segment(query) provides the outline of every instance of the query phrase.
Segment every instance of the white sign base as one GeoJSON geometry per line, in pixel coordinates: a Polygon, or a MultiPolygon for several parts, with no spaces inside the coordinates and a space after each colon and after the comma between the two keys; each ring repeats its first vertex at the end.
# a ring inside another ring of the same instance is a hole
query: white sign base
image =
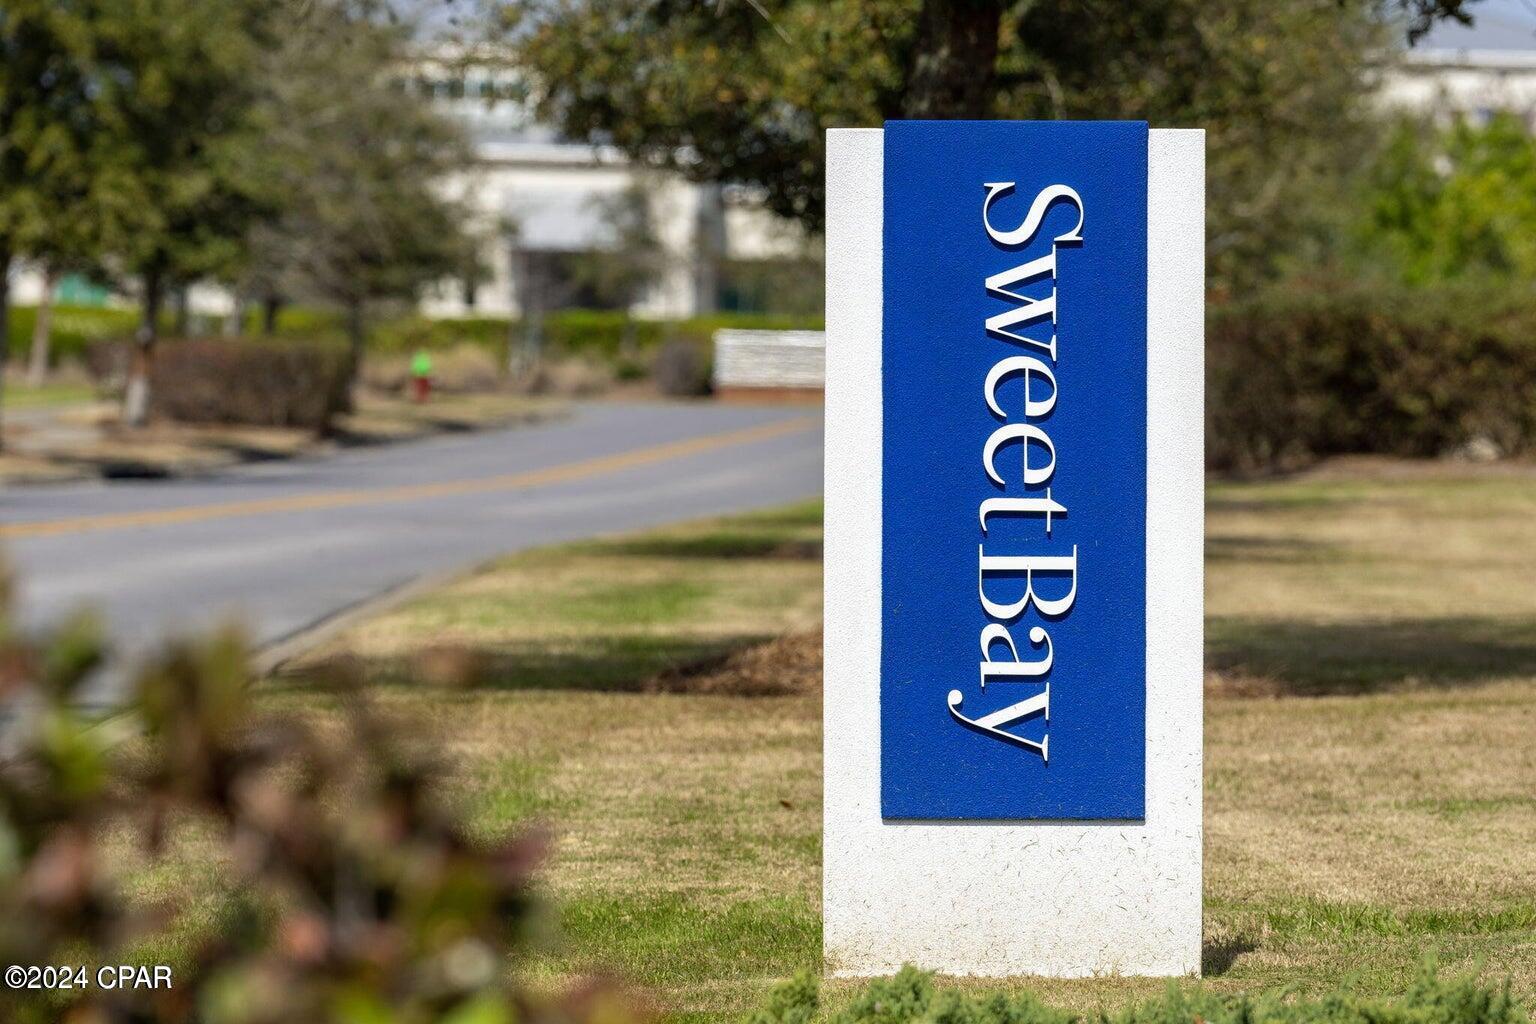
{"type": "Polygon", "coordinates": [[[1198,130],[1151,130],[1148,157],[1148,376],[1146,574],[1146,814],[1144,822],[885,822],[880,813],[881,516],[883,131],[850,128],[828,134],[826,398],[824,948],[827,971],[839,975],[888,975],[907,963],[948,974],[984,976],[1192,975],[1201,962],[1203,491],[1204,133],[1198,130]]]}

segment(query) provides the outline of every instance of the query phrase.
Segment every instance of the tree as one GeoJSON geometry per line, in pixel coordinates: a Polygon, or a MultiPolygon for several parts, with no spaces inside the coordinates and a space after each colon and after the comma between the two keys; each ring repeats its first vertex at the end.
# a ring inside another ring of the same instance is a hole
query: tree
{"type": "Polygon", "coordinates": [[[11,333],[9,273],[19,255],[40,258],[53,267],[89,252],[96,228],[110,216],[112,203],[103,195],[104,181],[94,173],[93,158],[99,139],[90,87],[92,54],[90,35],[91,3],[51,0],[7,0],[0,8],[0,382],[4,379],[11,333]]]}
{"type": "Polygon", "coordinates": [[[1134,117],[1162,124],[1200,124],[1210,129],[1212,265],[1216,278],[1237,281],[1272,270],[1281,233],[1306,235],[1294,222],[1311,208],[1308,191],[1359,143],[1364,65],[1381,48],[1385,16],[1400,17],[1411,34],[1446,16],[1465,20],[1468,0],[1323,0],[1281,5],[1268,0],[1148,0],[1132,4],[1111,0],[790,0],[705,4],[673,0],[506,0],[502,25],[517,63],[532,72],[539,112],[571,136],[610,142],[647,164],[665,166],[697,180],[742,182],[762,189],[770,208],[817,230],[821,224],[824,130],[839,125],[876,125],[888,118],[989,118],[1134,117]]]}
{"type": "Polygon", "coordinates": [[[606,237],[602,248],[582,255],[572,265],[574,284],[589,288],[600,300],[618,307],[625,312],[625,327],[621,340],[622,354],[632,357],[635,344],[633,309],[661,279],[667,264],[667,253],[656,232],[650,194],[655,185],[636,182],[621,192],[594,200],[606,237]]]}
{"type": "Polygon", "coordinates": [[[1469,278],[1517,279],[1526,282],[1536,279],[1536,144],[1519,118],[1503,113],[1481,126],[1459,120],[1443,130],[1406,120],[1397,124],[1367,176],[1354,229],[1355,254],[1363,268],[1384,269],[1407,285],[1419,285],[1469,278]]]}
{"type": "Polygon", "coordinates": [[[468,145],[457,130],[398,78],[410,32],[406,26],[375,17],[366,5],[358,10],[339,2],[310,4],[301,23],[285,38],[266,72],[273,86],[265,117],[267,145],[279,156],[274,181],[285,198],[282,211],[263,229],[259,261],[251,268],[252,280],[263,282],[268,294],[305,294],[340,307],[345,315],[354,380],[365,350],[369,308],[379,301],[414,299],[425,286],[462,271],[474,258],[463,209],[444,193],[444,179],[469,163],[468,145]]]}
{"type": "Polygon", "coordinates": [[[148,410],[148,372],[159,336],[159,318],[166,293],[237,261],[250,224],[263,213],[269,167],[253,115],[261,86],[258,57],[273,45],[285,6],[253,0],[100,0],[91,25],[95,45],[94,94],[103,133],[98,147],[104,174],[109,175],[125,208],[121,228],[105,247],[116,264],[138,281],[141,317],[124,405],[125,422],[141,424],[148,410]]]}
{"type": "Polygon", "coordinates": [[[50,367],[53,313],[57,290],[62,277],[67,274],[77,274],[94,279],[104,279],[110,276],[100,262],[97,250],[97,222],[92,217],[95,207],[86,196],[80,196],[73,202],[59,205],[55,215],[49,218],[47,233],[28,248],[28,256],[42,269],[43,287],[35,313],[27,373],[28,384],[34,388],[43,385],[50,367]]]}

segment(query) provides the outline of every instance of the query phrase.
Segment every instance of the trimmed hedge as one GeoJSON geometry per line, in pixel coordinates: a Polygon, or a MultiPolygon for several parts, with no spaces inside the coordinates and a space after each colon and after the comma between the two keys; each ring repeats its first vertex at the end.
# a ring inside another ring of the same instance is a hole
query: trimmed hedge
{"type": "Polygon", "coordinates": [[[1291,287],[1211,310],[1207,334],[1207,454],[1212,468],[1238,471],[1282,469],[1333,454],[1372,453],[1406,456],[1439,456],[1472,442],[1490,442],[1503,455],[1536,452],[1536,295],[1489,294],[1457,288],[1410,291],[1378,288],[1312,289],[1291,287]]]}
{"type": "Polygon", "coordinates": [[[1028,992],[976,992],[974,987],[937,989],[931,975],[907,966],[895,976],[867,982],[842,1009],[827,1014],[819,1004],[819,985],[807,971],[771,991],[765,1006],[748,1017],[748,1024],[804,1024],[824,1020],[834,1024],[1075,1024],[1086,1019],[1104,1024],[1415,1024],[1531,1024],[1531,1018],[1504,986],[1487,986],[1471,978],[1443,979],[1427,969],[1403,995],[1392,1000],[1356,995],[1346,986],[1316,998],[1301,997],[1287,989],[1252,996],[1219,994],[1200,985],[1170,983],[1163,995],[1112,1014],[1098,1013],[1086,1017],[1049,1006],[1028,992]]]}
{"type": "MultiPolygon", "coordinates": [[[[652,349],[669,341],[710,342],[715,331],[722,328],[788,329],[820,329],[824,321],[818,317],[723,313],[672,321],[638,320],[628,321],[623,313],[614,311],[568,310],[546,314],[543,324],[545,350],[552,353],[612,357],[619,355],[627,324],[639,349],[652,349]]],[[[381,324],[373,334],[373,350],[385,352],[423,348],[446,348],[468,341],[500,350],[506,343],[508,330],[517,330],[504,318],[429,319],[413,316],[381,324]]]]}
{"type": "Polygon", "coordinates": [[[346,410],[349,404],[348,362],[345,351],[338,346],[257,342],[249,340],[182,340],[159,345],[150,371],[152,412],[185,423],[296,427],[322,432],[328,429],[334,416],[346,410]]]}
{"type": "MultiPolygon", "coordinates": [[[[518,329],[505,318],[487,317],[432,319],[413,314],[377,321],[372,332],[370,350],[388,353],[425,348],[448,349],[467,342],[500,352],[506,344],[509,329],[518,329]]],[[[634,320],[631,326],[639,348],[652,348],[672,339],[708,343],[720,328],[773,329],[822,329],[821,317],[770,314],[720,313],[672,321],[634,320]]],[[[623,312],[576,309],[547,313],[544,319],[545,350],[557,353],[613,356],[619,353],[627,324],[623,312]]],[[[137,310],[62,306],[55,309],[52,345],[56,358],[81,357],[91,341],[130,338],[138,320],[137,310]]],[[[286,305],[278,314],[276,337],[298,340],[344,341],[344,323],[339,312],[286,305]]],[[[9,341],[12,358],[24,358],[29,349],[36,312],[35,307],[21,306],[12,308],[9,341]]],[[[246,338],[260,338],[260,309],[246,310],[246,338]]],[[[171,314],[162,316],[163,330],[171,329],[171,314]]]]}

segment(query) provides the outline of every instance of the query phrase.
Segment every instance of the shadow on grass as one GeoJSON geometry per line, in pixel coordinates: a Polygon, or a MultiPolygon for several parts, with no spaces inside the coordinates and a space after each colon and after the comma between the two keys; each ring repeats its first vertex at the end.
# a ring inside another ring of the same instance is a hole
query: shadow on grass
{"type": "Polygon", "coordinates": [[[1294,537],[1278,537],[1251,535],[1213,535],[1207,537],[1205,544],[1206,563],[1236,562],[1274,564],[1307,564],[1340,559],[1344,554],[1337,544],[1294,537]]]}
{"type": "Polygon", "coordinates": [[[292,450],[283,449],[231,439],[221,439],[207,442],[208,447],[225,453],[242,462],[267,462],[293,458],[297,453],[292,450]]]}
{"type": "Polygon", "coordinates": [[[1213,488],[1206,502],[1207,514],[1213,516],[1228,513],[1271,513],[1292,510],[1313,510],[1358,502],[1366,496],[1361,489],[1333,486],[1275,488],[1257,492],[1245,489],[1237,493],[1226,493],[1220,488],[1213,488]]]}
{"type": "Polygon", "coordinates": [[[674,537],[658,536],[608,542],[596,546],[596,554],[671,559],[779,559],[803,561],[817,561],[822,557],[821,539],[799,539],[771,533],[718,531],[696,536],[674,537]]]}
{"type": "Polygon", "coordinates": [[[755,528],[821,529],[824,512],[823,501],[815,500],[796,505],[742,514],[733,518],[736,523],[755,528]]]}
{"type": "MultiPolygon", "coordinates": [[[[472,691],[555,690],[618,692],[653,692],[656,680],[669,674],[686,676],[688,672],[720,663],[734,651],[770,640],[768,636],[717,637],[705,640],[670,637],[613,637],[592,639],[573,649],[543,645],[496,649],[459,646],[430,647],[411,657],[347,658],[344,663],[371,685],[417,688],[425,686],[472,691]]],[[[276,684],[302,686],[302,672],[282,675],[276,684]]]]}
{"type": "Polygon", "coordinates": [[[1258,946],[1246,936],[1240,935],[1221,939],[1206,939],[1202,945],[1202,959],[1201,972],[1203,977],[1218,977],[1227,973],[1241,955],[1255,950],[1258,946]]]}
{"type": "Polygon", "coordinates": [[[1471,617],[1427,618],[1380,621],[1320,622],[1216,617],[1207,622],[1207,654],[1209,667],[1217,672],[1264,679],[1275,693],[1290,695],[1360,694],[1410,685],[1445,687],[1472,686],[1504,678],[1536,675],[1536,623],[1471,617]]]}

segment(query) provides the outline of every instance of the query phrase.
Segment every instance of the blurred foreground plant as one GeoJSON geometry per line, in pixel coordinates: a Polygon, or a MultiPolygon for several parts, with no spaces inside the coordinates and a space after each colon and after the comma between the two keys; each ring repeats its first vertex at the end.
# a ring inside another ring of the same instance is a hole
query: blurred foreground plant
{"type": "Polygon", "coordinates": [[[0,1019],[8,1021],[135,1022],[452,1022],[456,1024],[622,1020],[628,1014],[610,991],[591,983],[554,998],[533,994],[516,972],[535,920],[530,881],[544,842],[533,832],[481,842],[439,794],[444,765],[373,710],[347,678],[322,679],[343,711],[337,725],[266,709],[252,699],[246,647],[237,632],[172,645],[136,675],[110,717],[82,707],[82,686],[104,657],[99,630],[87,616],[33,639],[15,628],[9,585],[0,585],[0,965],[84,965],[88,984],[65,991],[0,990],[0,1019]],[[134,859],[172,859],[175,836],[191,830],[198,836],[201,871],[219,877],[217,925],[182,939],[176,922],[206,914],[186,891],[155,907],[133,893],[134,859]],[[107,989],[95,981],[98,966],[161,962],[169,954],[176,964],[171,988],[107,989]]]}

